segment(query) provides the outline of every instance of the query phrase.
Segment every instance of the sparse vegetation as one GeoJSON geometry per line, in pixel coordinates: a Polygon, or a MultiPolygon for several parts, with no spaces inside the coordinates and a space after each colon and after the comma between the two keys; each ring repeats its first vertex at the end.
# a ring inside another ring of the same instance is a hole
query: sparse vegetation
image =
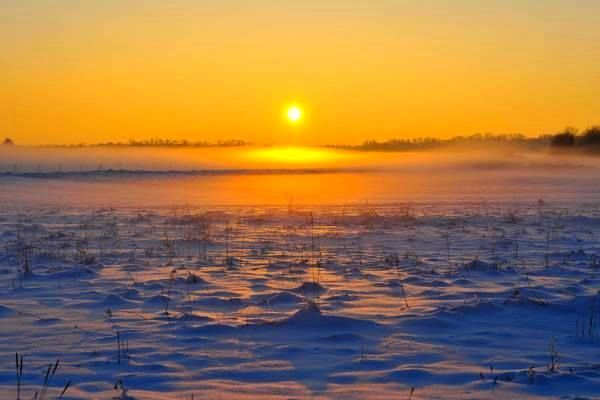
{"type": "MultiPolygon", "coordinates": [[[[55,363],[48,365],[41,388],[35,392],[31,398],[34,400],[45,400],[52,381],[58,369],[60,361],[58,358],[55,363]]],[[[15,354],[16,364],[17,385],[16,396],[16,400],[25,400],[20,396],[22,395],[23,375],[23,371],[24,359],[22,353],[21,356],[18,352],[15,354]]],[[[73,381],[69,380],[64,386],[56,399],[61,400],[64,396],[71,385],[73,381]]]]}
{"type": "MultiPolygon", "coordinates": [[[[15,235],[6,235],[0,260],[21,276],[22,287],[34,293],[44,279],[51,281],[53,274],[62,274],[54,290],[76,287],[76,293],[89,291],[86,308],[104,310],[107,332],[98,335],[95,322],[79,321],[78,299],[73,302],[76,316],[62,314],[58,317],[36,309],[18,311],[19,318],[31,320],[40,327],[58,326],[63,337],[85,338],[79,344],[96,366],[107,364],[123,372],[148,362],[157,350],[152,341],[155,337],[165,338],[170,351],[180,354],[199,340],[203,352],[214,352],[213,339],[226,348],[234,343],[255,348],[236,332],[250,332],[265,341],[263,333],[275,326],[288,336],[268,340],[287,340],[294,335],[317,335],[323,357],[336,357],[327,353],[338,340],[358,341],[351,354],[376,376],[378,365],[390,364],[406,350],[406,344],[396,345],[394,333],[382,341],[379,332],[395,332],[395,321],[406,321],[407,333],[424,321],[458,326],[476,315],[478,325],[509,328],[509,322],[481,319],[483,311],[498,318],[497,310],[509,308],[516,321],[523,324],[542,306],[550,316],[559,301],[544,282],[545,278],[564,286],[562,278],[571,272],[590,275],[565,289],[580,293],[596,284],[597,259],[594,226],[582,224],[575,239],[571,227],[573,216],[559,208],[548,205],[533,201],[527,206],[496,207],[487,203],[475,212],[453,214],[407,205],[388,207],[346,208],[341,212],[319,209],[273,211],[269,214],[252,212],[216,213],[181,206],[162,211],[104,209],[53,218],[62,222],[47,224],[45,214],[12,215],[0,224],[15,235]],[[139,340],[133,359],[129,342],[139,340]],[[385,298],[391,292],[401,299],[401,313],[396,299],[385,298]],[[111,288],[99,290],[99,282],[110,282],[111,288]],[[210,330],[228,332],[222,338],[210,330]],[[379,320],[386,322],[376,326],[365,325],[379,320]],[[68,328],[62,320],[73,321],[68,328]]],[[[494,366],[472,377],[491,390],[506,381],[543,385],[543,376],[579,373],[585,366],[564,365],[557,345],[573,335],[571,324],[568,330],[546,323],[552,339],[540,345],[530,368],[519,372],[497,370],[494,366]]],[[[598,339],[596,300],[564,307],[563,313],[574,312],[575,338],[569,345],[585,346],[598,339]]],[[[17,399],[26,400],[31,386],[19,354],[16,359],[17,399]]],[[[53,384],[59,363],[48,367],[37,400],[54,396],[53,384]]],[[[122,380],[114,388],[117,400],[137,398],[135,388],[125,387],[122,380]]],[[[475,346],[483,336],[497,339],[492,327],[473,333],[475,346]]],[[[177,357],[159,352],[166,365],[177,364],[177,357]]],[[[440,346],[467,347],[440,336],[440,346]]],[[[7,286],[7,294],[19,287],[7,286]]]]}

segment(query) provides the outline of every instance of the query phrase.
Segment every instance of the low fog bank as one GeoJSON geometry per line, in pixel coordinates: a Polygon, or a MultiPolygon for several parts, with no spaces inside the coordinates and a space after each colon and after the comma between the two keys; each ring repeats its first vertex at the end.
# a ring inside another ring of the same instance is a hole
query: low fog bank
{"type": "Polygon", "coordinates": [[[73,206],[92,206],[167,207],[175,205],[272,205],[284,207],[291,202],[298,205],[369,204],[403,202],[468,202],[472,201],[527,202],[534,203],[538,201],[577,203],[600,201],[600,158],[518,150],[505,148],[391,153],[363,152],[318,148],[253,147],[232,149],[68,149],[26,148],[2,149],[0,180],[0,207],[73,206]]]}
{"type": "Polygon", "coordinates": [[[375,170],[415,172],[432,171],[450,172],[454,170],[469,171],[515,169],[536,169],[546,170],[550,173],[558,173],[562,170],[596,170],[600,164],[600,158],[583,154],[551,151],[534,151],[521,147],[499,145],[494,147],[470,147],[466,148],[452,147],[431,150],[398,152],[357,151],[316,147],[252,147],[220,148],[141,148],[133,147],[111,148],[107,147],[71,148],[0,146],[0,174],[9,175],[38,176],[45,173],[60,174],[96,171],[216,171],[248,172],[254,171],[279,173],[295,170],[309,172],[324,171],[371,171],[375,170]]]}

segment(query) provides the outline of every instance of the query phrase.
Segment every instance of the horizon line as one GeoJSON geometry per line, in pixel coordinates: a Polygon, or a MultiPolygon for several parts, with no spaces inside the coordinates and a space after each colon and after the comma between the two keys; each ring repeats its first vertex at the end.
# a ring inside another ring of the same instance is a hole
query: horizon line
{"type": "MultiPolygon", "coordinates": [[[[490,132],[459,135],[448,137],[425,136],[405,137],[392,137],[385,139],[365,139],[359,143],[343,143],[307,144],[265,143],[258,143],[241,139],[219,139],[215,141],[203,140],[157,138],[143,139],[130,139],[126,141],[106,141],[91,143],[82,142],[76,143],[62,143],[20,144],[8,136],[3,141],[5,145],[12,145],[20,147],[41,148],[50,148],[54,147],[63,148],[108,147],[244,147],[248,146],[267,147],[314,147],[337,148],[355,148],[372,144],[414,143],[416,144],[425,142],[442,144],[455,142],[463,140],[484,140],[495,141],[499,140],[520,141],[530,141],[549,140],[554,136],[568,132],[577,135],[579,131],[575,128],[568,127],[554,133],[546,133],[534,135],[526,135],[519,133],[496,133],[490,132]]],[[[598,125],[593,125],[586,130],[600,129],[598,125]]]]}

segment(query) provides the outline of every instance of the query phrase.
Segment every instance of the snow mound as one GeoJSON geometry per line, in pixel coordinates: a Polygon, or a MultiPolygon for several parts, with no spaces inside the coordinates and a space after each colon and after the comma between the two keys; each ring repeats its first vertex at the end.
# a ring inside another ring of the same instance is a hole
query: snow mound
{"type": "Polygon", "coordinates": [[[280,292],[275,294],[274,294],[267,298],[260,303],[262,305],[271,306],[282,305],[299,304],[303,302],[303,299],[299,296],[293,293],[287,292],[280,292]]]}
{"type": "Polygon", "coordinates": [[[277,322],[277,325],[285,327],[296,328],[300,329],[304,328],[320,330],[349,331],[374,329],[381,326],[373,321],[356,319],[347,317],[324,315],[316,304],[310,303],[289,317],[277,322]]]}
{"type": "Polygon", "coordinates": [[[176,280],[177,283],[188,284],[192,285],[199,284],[208,284],[208,281],[197,275],[192,273],[188,273],[185,277],[178,277],[176,280]]]}
{"type": "Polygon", "coordinates": [[[133,302],[129,301],[118,295],[114,294],[110,294],[103,299],[103,300],[96,303],[96,306],[112,308],[121,307],[127,306],[132,304],[133,302]]]}
{"type": "Polygon", "coordinates": [[[477,259],[475,259],[465,264],[464,268],[468,270],[485,271],[493,271],[497,270],[497,266],[494,264],[485,262],[481,260],[477,259]]]}
{"type": "Polygon", "coordinates": [[[6,306],[0,305],[0,318],[2,318],[14,315],[16,313],[11,308],[6,306]]]}
{"type": "Polygon", "coordinates": [[[16,237],[16,233],[11,231],[5,231],[1,234],[0,235],[0,239],[11,239],[15,237],[16,237]]]}
{"type": "Polygon", "coordinates": [[[159,305],[162,306],[164,305],[166,301],[171,301],[172,299],[167,296],[163,295],[155,295],[145,300],[144,303],[146,305],[155,306],[159,305]]]}
{"type": "Polygon", "coordinates": [[[76,265],[72,266],[57,268],[52,270],[48,273],[47,277],[53,279],[67,279],[74,278],[89,277],[93,276],[97,274],[95,270],[87,266],[81,265],[76,265]]]}
{"type": "Polygon", "coordinates": [[[320,284],[316,282],[304,282],[299,286],[293,289],[292,288],[292,292],[298,293],[304,295],[320,295],[326,292],[328,289],[320,284]]]}

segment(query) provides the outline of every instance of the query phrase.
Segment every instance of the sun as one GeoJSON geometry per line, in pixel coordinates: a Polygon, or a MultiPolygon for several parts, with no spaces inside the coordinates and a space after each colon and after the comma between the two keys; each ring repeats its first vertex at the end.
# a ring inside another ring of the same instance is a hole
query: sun
{"type": "Polygon", "coordinates": [[[299,122],[302,118],[303,114],[302,110],[299,106],[293,105],[287,108],[287,118],[290,123],[295,124],[299,122]]]}

